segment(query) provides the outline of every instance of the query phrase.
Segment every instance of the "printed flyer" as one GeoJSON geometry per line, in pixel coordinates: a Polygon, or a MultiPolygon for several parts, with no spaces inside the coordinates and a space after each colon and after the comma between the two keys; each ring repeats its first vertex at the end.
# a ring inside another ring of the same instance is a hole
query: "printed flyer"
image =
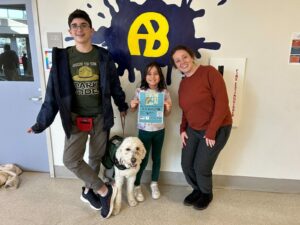
{"type": "Polygon", "coordinates": [[[157,123],[162,124],[164,116],[163,117],[164,111],[164,93],[152,92],[140,92],[139,94],[140,104],[139,102],[138,117],[138,122],[141,123],[157,123]]]}

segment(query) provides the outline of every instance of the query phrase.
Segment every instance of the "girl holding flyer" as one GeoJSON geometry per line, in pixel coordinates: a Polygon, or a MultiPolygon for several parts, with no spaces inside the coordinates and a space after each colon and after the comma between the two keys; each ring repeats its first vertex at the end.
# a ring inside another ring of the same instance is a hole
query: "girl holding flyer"
{"type": "Polygon", "coordinates": [[[138,118],[138,136],[143,143],[146,149],[146,155],[141,164],[140,169],[136,177],[135,186],[135,196],[138,202],[144,201],[144,196],[141,189],[140,183],[143,172],[147,165],[150,153],[151,149],[153,162],[152,169],[152,181],[150,185],[151,193],[153,199],[157,199],[160,197],[160,193],[157,182],[159,177],[161,161],[161,152],[163,144],[165,131],[163,119],[163,116],[168,116],[171,111],[172,104],[169,92],[167,90],[165,80],[161,69],[158,63],[154,62],[147,65],[143,74],[140,88],[137,88],[135,95],[130,105],[133,112],[139,107],[138,118]]]}

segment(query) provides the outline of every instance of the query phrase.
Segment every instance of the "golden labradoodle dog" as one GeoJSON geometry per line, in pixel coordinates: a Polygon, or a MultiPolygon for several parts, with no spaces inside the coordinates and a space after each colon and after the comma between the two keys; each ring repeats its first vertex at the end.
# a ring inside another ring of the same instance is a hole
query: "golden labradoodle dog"
{"type": "Polygon", "coordinates": [[[145,157],[146,151],[144,146],[140,139],[136,137],[126,137],[123,141],[117,150],[115,156],[114,164],[115,176],[115,183],[118,190],[115,202],[113,214],[115,215],[119,213],[121,208],[122,192],[122,186],[124,182],[124,178],[127,178],[127,198],[129,206],[136,206],[137,202],[134,196],[134,184],[136,177],[136,175],[140,169],[140,165],[144,157],[145,157]]]}

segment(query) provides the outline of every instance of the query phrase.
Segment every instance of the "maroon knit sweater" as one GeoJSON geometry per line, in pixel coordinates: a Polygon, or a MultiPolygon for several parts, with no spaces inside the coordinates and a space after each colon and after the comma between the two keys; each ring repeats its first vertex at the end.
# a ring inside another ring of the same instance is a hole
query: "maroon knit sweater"
{"type": "Polygon", "coordinates": [[[223,126],[232,124],[232,120],[225,83],[221,74],[212,66],[199,66],[195,72],[191,77],[185,77],[181,82],[179,88],[179,105],[183,112],[180,128],[180,133],[186,130],[187,125],[196,130],[206,130],[205,136],[210,139],[215,139],[216,133],[219,128],[223,126]]]}

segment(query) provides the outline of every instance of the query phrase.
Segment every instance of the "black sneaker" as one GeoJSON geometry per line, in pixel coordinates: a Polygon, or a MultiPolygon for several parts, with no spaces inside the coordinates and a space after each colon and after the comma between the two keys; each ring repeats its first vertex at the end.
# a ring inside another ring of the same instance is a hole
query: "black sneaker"
{"type": "Polygon", "coordinates": [[[197,202],[201,196],[202,194],[203,193],[199,190],[192,190],[194,191],[185,198],[183,203],[185,204],[183,205],[190,206],[197,202]]]}
{"type": "Polygon", "coordinates": [[[101,196],[100,195],[100,199],[102,207],[101,212],[101,216],[104,218],[109,218],[113,210],[114,202],[117,192],[117,187],[114,185],[108,184],[104,184],[107,186],[108,190],[108,191],[107,195],[103,197],[101,196]]]}
{"type": "Polygon", "coordinates": [[[101,208],[101,204],[99,196],[97,194],[96,195],[92,189],[89,189],[87,193],[85,195],[85,187],[82,187],[82,195],[80,197],[81,200],[86,203],[89,203],[90,207],[95,210],[100,210],[101,208]]]}

